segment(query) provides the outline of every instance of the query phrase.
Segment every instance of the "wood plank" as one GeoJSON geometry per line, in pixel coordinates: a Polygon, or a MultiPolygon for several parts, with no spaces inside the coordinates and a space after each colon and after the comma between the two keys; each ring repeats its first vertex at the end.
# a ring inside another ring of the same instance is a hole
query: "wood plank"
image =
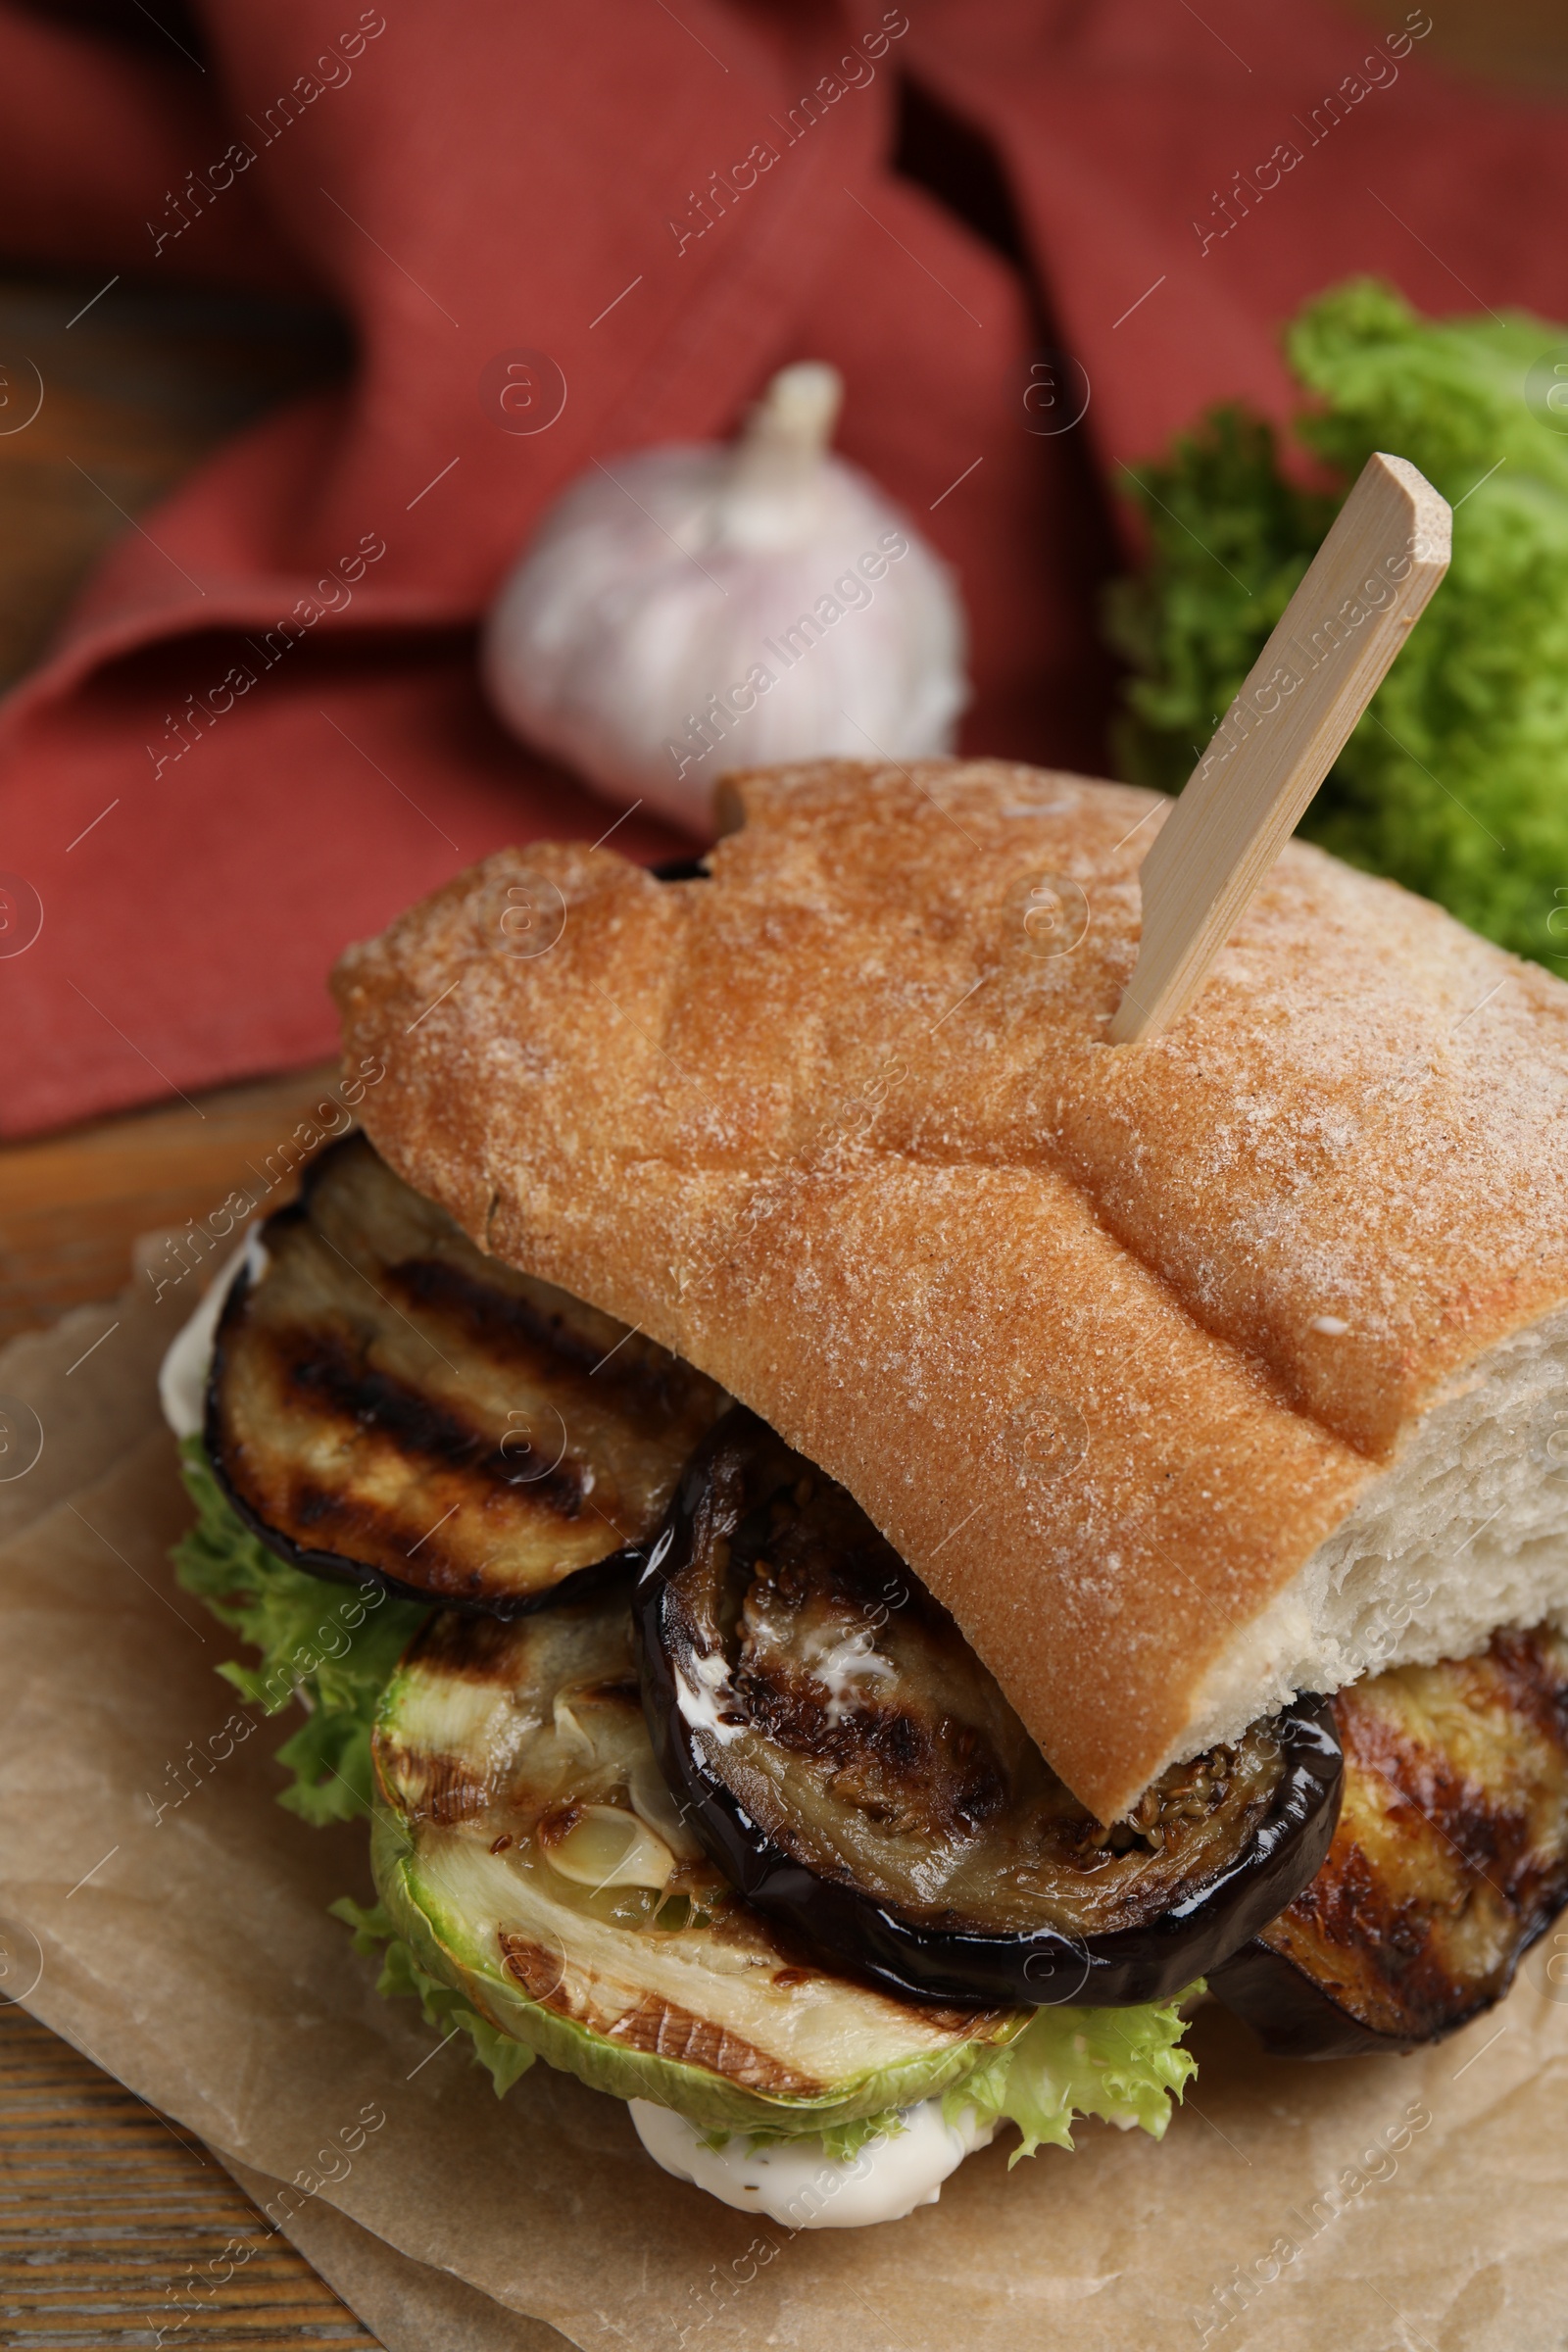
{"type": "Polygon", "coordinates": [[[143,2347],[157,2340],[205,2352],[376,2352],[376,2341],[200,2144],[14,2005],[0,2009],[0,2341],[19,2352],[143,2347]]]}
{"type": "Polygon", "coordinates": [[[239,1186],[257,1192],[255,1179],[336,1077],[335,1065],[322,1064],[301,1072],[212,1092],[196,1099],[195,1110],[183,1102],[105,1118],[66,1134],[0,1148],[0,1345],[20,1331],[41,1327],[70,1306],[113,1297],[126,1280],[130,1247],[137,1234],[208,1216],[239,1186]]]}

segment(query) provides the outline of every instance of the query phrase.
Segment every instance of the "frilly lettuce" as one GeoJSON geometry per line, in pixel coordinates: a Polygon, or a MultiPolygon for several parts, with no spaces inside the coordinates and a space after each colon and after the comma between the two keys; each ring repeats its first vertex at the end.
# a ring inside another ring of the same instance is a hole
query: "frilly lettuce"
{"type": "Polygon", "coordinates": [[[1269,424],[1235,408],[1215,410],[1161,462],[1134,469],[1130,488],[1143,510],[1152,553],[1143,575],[1112,590],[1108,633],[1133,666],[1116,746],[1123,773],[1167,790],[1178,790],[1257,655],[1367,456],[1381,449],[1412,460],[1455,508],[1452,568],[1309,808],[1300,831],[1351,862],[1405,883],[1508,948],[1568,972],[1568,436],[1541,395],[1559,360],[1568,383],[1568,328],[1521,313],[1429,321],[1377,280],[1354,279],[1309,303],[1286,333],[1286,350],[1305,400],[1294,432],[1333,490],[1300,487],[1269,424]]]}
{"type": "MultiPolygon", "coordinates": [[[[277,1750],[278,1761],[295,1776],[278,1800],[315,1826],[370,1814],[370,1738],[377,1699],[405,1646],[430,1612],[419,1605],[387,1597],[377,1587],[339,1587],[291,1568],[245,1529],[219,1486],[199,1438],[181,1443],[182,1473],[198,1518],[172,1552],[178,1582],[262,1655],[257,1666],[226,1662],[218,1669],[247,1699],[272,1715],[296,1696],[307,1710],[307,1721],[277,1750]]],[[[497,2032],[450,1988],[426,1973],[380,1907],[343,1897],[328,1908],[353,1930],[356,1949],[367,1955],[385,1945],[377,1989],[386,1995],[418,1998],[425,2023],[443,2033],[464,2029],[501,2096],[534,2061],[530,2047],[497,2032]]]]}
{"type": "Polygon", "coordinates": [[[460,2028],[471,2037],[474,2059],[490,2073],[496,2095],[500,2098],[535,2061],[534,2049],[489,2025],[457,1991],[426,1972],[380,1904],[363,1906],[350,1897],[341,1897],[329,1906],[330,1913],[351,1928],[356,1950],[368,1957],[384,1946],[376,1990],[385,1997],[411,1996],[418,1999],[425,2024],[447,2034],[460,2028]]]}
{"type": "MultiPolygon", "coordinates": [[[[905,2110],[890,2108],[875,2115],[833,2126],[794,2133],[781,2130],[753,2131],[742,2135],[751,2151],[805,2138],[819,2140],[828,2159],[851,2164],[868,2144],[899,2136],[906,2131],[905,2110]]],[[[717,2150],[724,2147],[735,2134],[717,2131],[702,2134],[707,2145],[717,2150]]]]}
{"type": "Polygon", "coordinates": [[[1076,2114],[1094,2115],[1127,2129],[1140,2128],[1158,2141],[1168,2127],[1172,2104],[1197,2070],[1197,2061],[1179,2045],[1185,2027],[1180,2005],[1203,1989],[1200,1980],[1172,2002],[1128,2008],[1043,2007],[1017,2040],[986,2057],[974,2073],[944,2095],[944,2116],[951,2122],[972,2107],[981,2123],[1013,2122],[1022,2135],[1008,2168],[1046,2143],[1072,2149],[1071,2125],[1076,2114]]]}
{"type": "Polygon", "coordinates": [[[398,1658],[430,1611],[390,1597],[377,1585],[339,1586],[296,1570],[280,1560],[243,1526],[218,1485],[200,1439],[190,1437],[180,1446],[184,1481],[197,1513],[196,1524],[172,1549],[176,1578],[225,1626],[262,1653],[257,1666],[228,1662],[217,1669],[249,1701],[272,1715],[297,1696],[307,1719],[277,1750],[278,1760],[295,1777],[278,1800],[314,1825],[368,1815],[370,1802],[370,1737],[376,1700],[398,1658]]]}

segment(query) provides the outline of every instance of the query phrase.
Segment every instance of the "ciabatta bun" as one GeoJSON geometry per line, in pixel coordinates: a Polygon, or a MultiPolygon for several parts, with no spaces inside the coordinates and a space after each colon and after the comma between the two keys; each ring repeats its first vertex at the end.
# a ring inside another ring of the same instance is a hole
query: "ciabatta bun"
{"type": "Polygon", "coordinates": [[[716,1378],[847,1487],[956,1617],[1062,1778],[1104,1820],[1120,1814],[1166,1763],[1233,1734],[1297,1689],[1330,1690],[1383,1664],[1472,1652],[1495,1629],[1568,1609],[1568,987],[1476,938],[1436,907],[1295,843],[1283,855],[1193,1009],[1152,1044],[1111,1048],[1104,1035],[1137,953],[1140,860],[1168,805],[1142,791],[997,762],[872,766],[833,761],[731,779],[741,824],[711,854],[711,878],[663,884],[608,849],[543,845],[495,855],[344,956],[335,978],[349,1055],[387,1063],[362,1113],[379,1152],[486,1248],[647,1331],[716,1378]]]}

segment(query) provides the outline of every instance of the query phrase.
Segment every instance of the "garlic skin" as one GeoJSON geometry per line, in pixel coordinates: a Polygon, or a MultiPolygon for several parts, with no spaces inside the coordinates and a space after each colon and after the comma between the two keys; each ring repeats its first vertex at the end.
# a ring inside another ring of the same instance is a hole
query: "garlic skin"
{"type": "Polygon", "coordinates": [[[737,444],[662,447],[593,468],[552,507],[492,609],[481,645],[481,671],[496,709],[518,736],[572,767],[617,805],[640,800],[696,834],[712,834],[712,785],[725,769],[824,756],[912,758],[951,751],[956,717],[967,700],[962,611],[951,573],[873,482],[826,449],[843,393],[836,369],[806,362],[777,374],[737,444]]]}

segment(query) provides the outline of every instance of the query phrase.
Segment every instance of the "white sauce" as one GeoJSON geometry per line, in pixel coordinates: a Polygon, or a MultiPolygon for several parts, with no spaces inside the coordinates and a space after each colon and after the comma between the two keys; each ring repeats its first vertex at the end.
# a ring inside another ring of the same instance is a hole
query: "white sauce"
{"type": "Polygon", "coordinates": [[[627,2103],[643,2147],[663,2170],[738,2210],[765,2215],[785,2229],[857,2228],[905,2218],[919,2206],[938,2202],[941,2186],[969,2153],[990,2143],[996,2128],[977,2124],[972,2108],[963,2110],[956,2127],[944,2122],[941,2101],[933,2098],[903,2111],[904,2132],[866,2144],[853,2161],[834,2160],[817,2137],[781,2141],[752,2151],[746,2134],[732,2135],[719,2149],[709,2146],[701,2132],[671,2110],[637,2099],[627,2103]]]}
{"type": "Polygon", "coordinates": [[[268,1256],[257,1227],[220,1268],[196,1308],[167,1350],[159,1374],[160,1402],[167,1422],[178,1440],[201,1433],[205,1414],[205,1392],[218,1322],[234,1275],[244,1266],[254,1283],[266,1272],[268,1256]]]}
{"type": "Polygon", "coordinates": [[[820,1636],[803,1651],[803,1660],[814,1678],[829,1693],[825,1714],[830,1726],[838,1726],[856,1699],[864,1699],[864,1684],[897,1679],[897,1666],[875,1648],[874,1635],[864,1627],[836,1641],[820,1636]]]}
{"type": "Polygon", "coordinates": [[[674,1670],[677,1709],[692,1730],[706,1731],[720,1747],[731,1743],[745,1727],[744,1722],[724,1720],[738,1712],[722,1656],[710,1652],[698,1656],[693,1663],[700,1687],[694,1687],[677,1664],[674,1670]]]}

